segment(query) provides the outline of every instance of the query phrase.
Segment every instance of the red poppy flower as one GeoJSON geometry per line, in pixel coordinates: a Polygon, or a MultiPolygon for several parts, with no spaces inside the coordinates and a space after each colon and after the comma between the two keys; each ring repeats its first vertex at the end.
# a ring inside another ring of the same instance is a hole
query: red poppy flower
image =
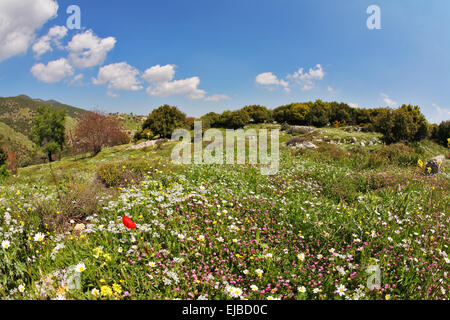
{"type": "Polygon", "coordinates": [[[123,223],[127,228],[132,229],[136,229],[136,225],[132,220],[132,219],[127,216],[124,216],[122,219],[123,223]]]}

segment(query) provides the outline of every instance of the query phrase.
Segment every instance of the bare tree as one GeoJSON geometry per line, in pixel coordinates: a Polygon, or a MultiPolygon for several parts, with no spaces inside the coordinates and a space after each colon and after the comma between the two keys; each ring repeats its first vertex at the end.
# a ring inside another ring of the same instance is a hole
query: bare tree
{"type": "Polygon", "coordinates": [[[68,135],[68,141],[72,148],[72,152],[76,154],[90,153],[94,156],[101,152],[102,148],[128,143],[131,140],[125,132],[119,120],[115,117],[99,111],[94,111],[83,114],[79,119],[76,128],[68,135]]]}

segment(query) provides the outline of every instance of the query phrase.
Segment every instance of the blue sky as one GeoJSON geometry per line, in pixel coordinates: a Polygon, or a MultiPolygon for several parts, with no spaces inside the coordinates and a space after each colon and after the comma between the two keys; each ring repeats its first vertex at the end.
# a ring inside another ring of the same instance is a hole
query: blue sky
{"type": "Polygon", "coordinates": [[[24,94],[37,98],[52,99],[88,109],[96,108],[109,112],[131,112],[144,115],[162,104],[176,105],[188,115],[199,116],[210,111],[220,112],[226,109],[237,109],[248,104],[261,104],[273,108],[283,104],[318,99],[343,101],[359,107],[397,106],[404,103],[419,105],[429,120],[436,123],[450,118],[450,1],[436,0],[400,0],[394,1],[366,0],[218,0],[112,1],[88,0],[1,0],[0,16],[14,22],[8,27],[0,27],[0,97],[24,94]],[[65,11],[69,5],[78,5],[81,10],[81,30],[64,30],[69,16],[65,11]],[[366,25],[368,5],[378,5],[381,10],[381,30],[369,30],[366,25]],[[12,43],[8,35],[22,29],[23,40],[12,43]]]}

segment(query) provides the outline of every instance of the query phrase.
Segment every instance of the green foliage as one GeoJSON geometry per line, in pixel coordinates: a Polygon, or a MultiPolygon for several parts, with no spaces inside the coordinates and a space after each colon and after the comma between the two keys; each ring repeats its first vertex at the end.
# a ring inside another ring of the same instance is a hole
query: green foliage
{"type": "Polygon", "coordinates": [[[267,122],[271,120],[272,116],[271,112],[265,106],[255,105],[251,105],[249,106],[245,106],[242,110],[248,113],[252,122],[255,123],[263,123],[267,122]]]}
{"type": "Polygon", "coordinates": [[[242,110],[239,110],[235,111],[226,111],[220,115],[219,122],[222,127],[232,129],[236,129],[241,128],[248,124],[250,121],[250,117],[249,115],[246,111],[242,110]]]}
{"type": "Polygon", "coordinates": [[[186,127],[186,115],[182,112],[175,106],[164,105],[154,110],[153,110],[146,120],[143,125],[143,130],[147,129],[163,138],[170,138],[174,130],[186,127]]]}
{"type": "Polygon", "coordinates": [[[449,143],[450,133],[450,120],[440,122],[439,126],[435,127],[435,128],[432,134],[432,138],[438,143],[446,147],[450,147],[450,141],[449,143]]]}
{"type": "Polygon", "coordinates": [[[209,112],[200,118],[200,119],[203,123],[203,128],[214,128],[219,126],[220,122],[220,114],[218,114],[214,112],[209,112]]]}
{"type": "Polygon", "coordinates": [[[65,109],[58,110],[45,106],[40,106],[37,110],[37,115],[33,120],[33,126],[31,131],[31,135],[34,142],[43,149],[44,152],[47,153],[49,161],[52,161],[52,155],[57,152],[62,150],[65,143],[65,109]]]}
{"type": "Polygon", "coordinates": [[[1,165],[0,166],[0,181],[1,181],[9,177],[9,173],[5,164],[1,165]]]}
{"type": "Polygon", "coordinates": [[[128,161],[109,163],[104,164],[99,167],[97,171],[97,175],[101,182],[105,184],[105,186],[109,187],[126,186],[131,183],[135,183],[141,180],[146,173],[152,168],[152,163],[143,159],[138,161],[128,161]]]}
{"type": "Polygon", "coordinates": [[[322,100],[318,100],[316,101],[315,101],[306,117],[308,124],[318,127],[322,127],[327,125],[329,123],[331,110],[330,105],[329,103],[323,102],[322,100]]]}
{"type": "Polygon", "coordinates": [[[428,133],[428,124],[424,116],[420,111],[419,106],[403,105],[399,108],[394,110],[390,109],[386,109],[379,114],[375,120],[375,127],[377,131],[383,134],[383,140],[389,144],[397,142],[404,142],[419,141],[427,137],[428,133]]]}
{"type": "Polygon", "coordinates": [[[7,159],[7,155],[5,151],[1,148],[0,149],[0,166],[4,165],[7,159]]]}
{"type": "Polygon", "coordinates": [[[137,131],[134,136],[134,140],[137,141],[144,139],[149,140],[150,140],[156,135],[149,129],[143,129],[145,130],[137,131]]]}

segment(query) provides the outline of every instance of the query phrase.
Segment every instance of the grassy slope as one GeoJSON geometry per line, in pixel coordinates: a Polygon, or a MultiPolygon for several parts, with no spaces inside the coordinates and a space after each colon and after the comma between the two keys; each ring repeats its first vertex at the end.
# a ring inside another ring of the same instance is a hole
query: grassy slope
{"type": "MultiPolygon", "coordinates": [[[[52,164],[54,171],[67,176],[72,174],[83,180],[88,180],[94,177],[96,171],[99,165],[110,162],[118,162],[122,161],[146,158],[151,160],[158,159],[169,161],[174,142],[166,142],[159,151],[155,149],[147,150],[127,150],[130,145],[123,145],[110,148],[106,148],[94,158],[67,157],[52,164]]],[[[19,174],[16,179],[16,183],[26,183],[42,181],[51,182],[50,175],[49,164],[45,164],[35,165],[20,169],[19,174]]],[[[319,134],[313,138],[317,140],[326,136],[332,139],[349,139],[354,136],[360,141],[364,138],[367,142],[373,137],[380,138],[380,134],[371,132],[367,133],[358,132],[350,133],[344,131],[340,129],[330,128],[321,128],[319,134]]],[[[449,156],[449,150],[429,140],[425,140],[417,144],[416,149],[423,151],[423,160],[425,161],[434,156],[442,154],[449,156]]],[[[289,147],[284,147],[285,142],[293,136],[280,130],[280,152],[285,155],[293,150],[289,147]]],[[[371,147],[366,147],[366,150],[375,150],[381,148],[381,143],[371,147]]],[[[382,171],[398,170],[396,166],[383,168],[382,171]]],[[[344,150],[351,148],[351,143],[339,146],[344,150]]],[[[266,126],[266,128],[280,128],[276,125],[266,126]]],[[[314,154],[320,156],[319,151],[309,151],[314,154]]],[[[250,126],[256,129],[261,128],[261,125],[250,126]]],[[[225,138],[225,129],[220,129],[224,136],[225,138]]],[[[402,170],[410,170],[407,168],[399,168],[402,170]]]]}
{"type": "MultiPolygon", "coordinates": [[[[9,254],[23,249],[26,258],[31,252],[38,257],[32,264],[32,284],[53,271],[84,261],[88,269],[83,273],[83,290],[66,293],[71,298],[88,299],[92,288],[119,283],[136,299],[187,298],[187,292],[193,291],[196,297],[207,292],[213,298],[227,298],[222,287],[216,291],[206,283],[197,284],[192,278],[182,276],[179,293],[161,283],[161,275],[152,270],[152,282],[143,276],[149,272],[148,261],[167,262],[176,257],[184,258],[183,272],[194,270],[202,276],[207,276],[195,267],[220,252],[220,261],[210,262],[230,280],[242,276],[244,268],[250,270],[249,276],[236,286],[249,288],[247,279],[254,279],[261,289],[269,283],[276,284],[278,275],[291,281],[293,289],[288,289],[281,285],[278,292],[251,293],[250,299],[265,299],[271,296],[294,294],[296,299],[341,298],[333,292],[340,283],[348,288],[347,295],[354,298],[359,295],[361,285],[368,299],[403,299],[449,298],[434,287],[431,297],[426,293],[448,269],[436,249],[448,251],[448,239],[445,235],[448,229],[448,174],[431,177],[420,176],[415,166],[402,167],[394,164],[372,169],[359,169],[351,158],[330,158],[326,152],[310,150],[301,153],[282,145],[280,172],[273,176],[262,176],[256,166],[187,165],[173,171],[163,169],[150,178],[154,182],[119,191],[120,198],[104,198],[106,209],[98,212],[98,217],[92,223],[98,230],[78,236],[70,231],[62,241],[48,233],[45,246],[35,242],[32,237],[38,229],[30,221],[38,217],[33,204],[47,196],[56,198],[48,164],[19,169],[19,176],[4,183],[5,189],[0,188],[0,198],[4,197],[3,205],[25,220],[26,235],[32,235],[26,245],[17,246],[18,240],[13,240],[9,254]],[[154,240],[151,232],[139,230],[135,233],[138,246],[147,245],[152,255],[130,265],[124,255],[133,243],[121,242],[129,237],[129,230],[118,233],[98,229],[122,224],[120,218],[124,214],[129,215],[140,225],[149,224],[160,235],[154,240]],[[381,265],[383,283],[392,286],[384,292],[364,290],[368,275],[364,268],[375,263],[381,265]],[[212,245],[196,244],[190,247],[191,239],[181,243],[176,234],[184,234],[196,241],[199,234],[207,236],[212,245]],[[177,202],[164,206],[180,196],[176,187],[180,184],[185,188],[182,195],[193,192],[195,201],[177,202]],[[424,271],[421,283],[413,267],[434,264],[434,269],[424,271]],[[242,231],[230,231],[232,220],[226,219],[225,211],[237,221],[242,231]],[[66,247],[57,252],[55,261],[48,258],[57,244],[63,242],[66,247]],[[326,296],[311,293],[313,285],[318,285],[326,296]],[[99,247],[106,255],[94,260],[93,254],[99,247]],[[153,254],[169,248],[170,255],[161,257],[153,254]],[[260,279],[254,275],[257,268],[265,270],[260,279]],[[216,233],[226,238],[223,247],[217,239],[216,233]],[[336,269],[343,267],[350,271],[341,276],[336,269]],[[298,286],[306,286],[306,295],[296,291],[298,286]],[[306,254],[306,261],[301,265],[299,253],[306,254]],[[347,260],[332,254],[330,250],[351,259],[347,260]],[[370,181],[367,177],[382,177],[381,181],[370,181]],[[273,253],[273,260],[264,258],[265,253],[273,253]],[[207,258],[197,258],[197,251],[207,258]],[[220,217],[216,213],[226,208],[220,217]],[[118,247],[126,250],[119,254],[118,247]],[[423,292],[418,289],[418,285],[424,287],[423,292]],[[342,195],[348,202],[340,201],[342,195]]],[[[70,177],[78,183],[92,179],[100,164],[128,160],[150,159],[168,162],[174,142],[164,144],[161,150],[126,150],[128,146],[109,147],[95,157],[83,159],[66,158],[51,165],[55,176],[64,179],[70,177]]],[[[446,149],[426,140],[419,145],[433,155],[445,153],[446,149]]],[[[16,276],[7,288],[17,287],[24,278],[16,276]]],[[[282,143],[292,137],[282,132],[280,138],[282,143]]],[[[28,292],[33,290],[29,280],[26,284],[28,292]]],[[[317,137],[331,134],[326,130],[317,137]]],[[[333,129],[336,135],[346,134],[333,129]]]]}

